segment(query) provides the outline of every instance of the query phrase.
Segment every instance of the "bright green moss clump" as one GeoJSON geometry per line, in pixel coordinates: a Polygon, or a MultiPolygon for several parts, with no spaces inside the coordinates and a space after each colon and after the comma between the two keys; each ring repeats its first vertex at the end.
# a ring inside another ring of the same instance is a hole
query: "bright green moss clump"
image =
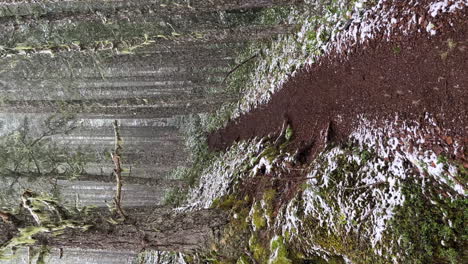
{"type": "Polygon", "coordinates": [[[252,223],[256,230],[258,230],[264,228],[266,225],[266,220],[264,216],[264,212],[259,202],[258,202],[254,204],[253,208],[252,219],[252,223]]]}
{"type": "Polygon", "coordinates": [[[288,258],[288,252],[286,247],[284,243],[283,237],[279,236],[276,236],[271,240],[270,245],[270,251],[271,253],[270,258],[268,262],[270,264],[290,264],[294,263],[288,258]]]}
{"type": "Polygon", "coordinates": [[[468,200],[460,198],[459,199],[443,198],[434,187],[426,187],[425,193],[421,193],[420,183],[414,183],[412,182],[405,185],[403,190],[407,199],[404,206],[397,210],[394,218],[391,222],[390,232],[394,241],[399,241],[399,250],[404,259],[410,260],[414,263],[467,263],[463,260],[468,239],[466,224],[468,217],[468,200]]]}
{"type": "Polygon", "coordinates": [[[237,264],[249,264],[249,262],[245,256],[240,256],[236,263],[237,264]]]}
{"type": "Polygon", "coordinates": [[[249,249],[252,253],[255,260],[261,263],[266,263],[264,262],[268,259],[269,251],[268,253],[268,248],[265,248],[258,239],[258,238],[254,233],[249,240],[249,249]]]}

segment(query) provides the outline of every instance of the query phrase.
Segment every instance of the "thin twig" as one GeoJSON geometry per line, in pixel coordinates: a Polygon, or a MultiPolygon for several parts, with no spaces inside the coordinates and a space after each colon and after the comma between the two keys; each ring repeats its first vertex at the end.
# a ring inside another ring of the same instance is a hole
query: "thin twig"
{"type": "Polygon", "coordinates": [[[289,177],[285,178],[279,178],[275,180],[286,181],[299,181],[303,180],[316,179],[316,177],[289,177]]]}
{"type": "Polygon", "coordinates": [[[230,71],[228,73],[224,79],[223,78],[222,84],[224,84],[228,77],[239,68],[246,63],[255,58],[259,55],[258,54],[254,54],[254,55],[247,59],[242,62],[235,67],[230,71]]]}
{"type": "Polygon", "coordinates": [[[34,140],[29,146],[31,148],[36,144],[42,140],[44,138],[48,136],[48,135],[45,134],[47,133],[42,133],[44,134],[34,140]]]}
{"type": "Polygon", "coordinates": [[[252,254],[248,249],[244,249],[244,252],[249,258],[253,264],[258,264],[258,263],[255,259],[252,254]]]}
{"type": "Polygon", "coordinates": [[[277,145],[277,144],[282,137],[284,136],[287,128],[287,121],[286,118],[283,122],[281,130],[279,135],[275,141],[274,142],[275,145],[277,145]]]}
{"type": "Polygon", "coordinates": [[[368,188],[373,187],[374,187],[378,186],[387,182],[384,181],[381,181],[371,184],[355,187],[342,187],[343,189],[348,190],[355,190],[368,188]]]}
{"type": "Polygon", "coordinates": [[[121,171],[122,173],[120,154],[122,148],[120,144],[121,140],[121,139],[118,126],[118,121],[114,120],[113,124],[115,135],[115,146],[114,151],[111,155],[115,167],[114,170],[114,174],[116,178],[116,182],[117,184],[115,196],[113,200],[117,211],[122,218],[126,220],[126,216],[121,206],[121,202],[122,194],[121,196],[122,184],[122,180],[121,171]]]}
{"type": "Polygon", "coordinates": [[[8,189],[11,190],[13,186],[17,183],[18,183],[19,179],[22,175],[21,173],[18,173],[14,171],[14,172],[10,170],[11,172],[15,174],[15,178],[10,184],[8,189]]]}
{"type": "Polygon", "coordinates": [[[29,153],[28,153],[30,157],[33,161],[35,165],[36,169],[38,175],[41,175],[41,172],[39,164],[37,160],[34,156],[32,152],[30,150],[29,153]]]}
{"type": "Polygon", "coordinates": [[[15,166],[13,170],[14,173],[16,173],[20,165],[21,165],[24,158],[24,154],[18,162],[17,161],[13,161],[18,163],[15,164],[15,166]]]}

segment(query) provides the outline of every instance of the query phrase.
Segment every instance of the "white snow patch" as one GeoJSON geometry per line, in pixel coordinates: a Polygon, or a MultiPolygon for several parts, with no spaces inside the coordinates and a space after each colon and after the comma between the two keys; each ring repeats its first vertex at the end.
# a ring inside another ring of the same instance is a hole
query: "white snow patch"
{"type": "Polygon", "coordinates": [[[452,1],[444,0],[445,1],[441,1],[433,3],[429,6],[429,14],[433,17],[435,17],[441,13],[452,13],[456,11],[458,9],[462,9],[466,6],[468,2],[463,0],[456,1],[452,1]]]}
{"type": "Polygon", "coordinates": [[[204,170],[200,178],[199,185],[195,188],[191,189],[187,201],[187,205],[179,210],[209,208],[215,199],[219,198],[227,194],[232,184],[237,180],[240,173],[239,169],[242,168],[242,164],[250,164],[251,160],[264,148],[261,140],[255,139],[251,141],[243,141],[232,146],[229,150],[219,157],[208,167],[204,170]]]}
{"type": "Polygon", "coordinates": [[[316,220],[320,228],[325,228],[329,233],[355,232],[359,230],[360,236],[369,238],[375,254],[381,255],[385,251],[391,250],[381,243],[388,226],[389,221],[393,219],[396,209],[403,205],[406,199],[402,191],[402,181],[410,175],[415,175],[414,168],[418,168],[422,179],[431,177],[441,184],[447,185],[460,195],[465,195],[464,187],[456,182],[452,177],[458,172],[455,166],[438,161],[439,157],[424,145],[435,139],[426,140],[427,136],[438,129],[437,123],[430,115],[426,115],[423,127],[420,123],[399,120],[398,116],[383,123],[372,122],[361,116],[360,123],[350,137],[359,148],[352,153],[346,152],[338,146],[321,154],[320,159],[313,166],[308,176],[307,187],[302,193],[287,204],[284,214],[279,215],[283,220],[281,228],[284,236],[288,232],[291,236],[291,240],[296,239],[307,245],[311,253],[316,253],[317,249],[307,237],[303,237],[304,227],[303,219],[312,219],[316,220]],[[335,171],[339,169],[338,164],[339,158],[360,164],[359,171],[351,173],[354,177],[343,176],[337,180],[335,171]],[[359,154],[369,150],[373,151],[374,159],[365,161],[359,154]],[[298,217],[302,209],[304,216],[298,217]]]}

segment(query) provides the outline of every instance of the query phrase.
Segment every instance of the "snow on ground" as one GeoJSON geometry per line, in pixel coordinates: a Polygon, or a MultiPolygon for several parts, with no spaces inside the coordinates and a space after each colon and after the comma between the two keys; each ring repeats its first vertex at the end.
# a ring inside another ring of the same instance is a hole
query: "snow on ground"
{"type": "MultiPolygon", "coordinates": [[[[306,0],[308,7],[305,12],[298,10],[291,11],[288,23],[302,25],[300,30],[293,36],[284,36],[272,43],[270,47],[263,49],[263,58],[259,63],[252,77],[253,83],[251,88],[247,92],[237,111],[232,115],[235,117],[254,108],[260,104],[268,102],[272,96],[288,78],[295,75],[301,66],[312,63],[328,52],[352,41],[363,41],[368,38],[372,38],[375,32],[379,30],[386,30],[390,35],[392,28],[390,24],[395,22],[396,18],[392,16],[392,10],[382,13],[378,19],[369,19],[374,12],[381,12],[385,1],[380,1],[370,9],[367,8],[372,5],[372,1],[364,0],[353,1],[352,6],[345,0],[334,1],[325,7],[318,0],[306,0]]],[[[245,161],[239,153],[247,150],[247,145],[241,145],[233,148],[209,168],[205,172],[201,179],[201,183],[204,187],[192,192],[189,199],[191,206],[198,207],[209,207],[214,199],[225,194],[233,179],[234,168],[245,161]]],[[[447,5],[435,4],[426,8],[433,14],[444,11],[450,11],[455,9],[447,5]]],[[[460,6],[462,1],[457,1],[451,6],[460,6]]],[[[267,169],[271,169],[271,165],[266,164],[267,169]]],[[[410,3],[417,4],[417,2],[411,1],[410,3]]],[[[267,161],[263,159],[260,163],[267,161]]]]}
{"type": "MultiPolygon", "coordinates": [[[[466,196],[466,191],[456,178],[458,172],[456,165],[433,152],[428,142],[446,146],[444,151],[448,153],[460,151],[456,147],[462,145],[456,139],[452,139],[451,148],[434,131],[440,131],[439,126],[430,115],[426,115],[425,119],[419,122],[402,120],[397,116],[392,119],[381,121],[372,121],[361,116],[360,123],[349,138],[349,145],[331,147],[323,152],[311,166],[307,175],[306,188],[285,206],[273,223],[268,222],[268,227],[279,231],[289,241],[297,241],[306,248],[308,253],[325,257],[338,253],[329,252],[314,241],[314,234],[306,235],[301,230],[307,230],[307,225],[313,220],[315,227],[324,229],[328,234],[359,233],[359,236],[370,244],[376,255],[382,255],[391,252],[394,242],[387,244],[383,242],[388,231],[388,224],[393,219],[396,209],[402,207],[407,199],[402,191],[403,183],[407,177],[420,177],[424,184],[431,184],[435,181],[439,185],[452,190],[448,194],[454,196],[466,196]]],[[[187,205],[180,210],[190,210],[210,207],[215,200],[236,191],[236,186],[239,181],[255,174],[262,168],[266,171],[287,171],[285,164],[293,159],[293,155],[279,152],[271,152],[271,145],[264,140],[255,139],[250,141],[237,143],[212,163],[202,174],[199,186],[191,191],[187,205]]],[[[262,208],[265,206],[259,201],[262,208]]]]}

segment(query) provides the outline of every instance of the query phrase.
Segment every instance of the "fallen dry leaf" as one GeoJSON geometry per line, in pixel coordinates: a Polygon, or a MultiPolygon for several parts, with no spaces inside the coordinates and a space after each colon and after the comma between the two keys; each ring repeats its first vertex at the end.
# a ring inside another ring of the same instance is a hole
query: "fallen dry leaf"
{"type": "Polygon", "coordinates": [[[445,138],[446,143],[450,145],[454,144],[453,143],[453,141],[452,137],[448,136],[445,138]]]}

